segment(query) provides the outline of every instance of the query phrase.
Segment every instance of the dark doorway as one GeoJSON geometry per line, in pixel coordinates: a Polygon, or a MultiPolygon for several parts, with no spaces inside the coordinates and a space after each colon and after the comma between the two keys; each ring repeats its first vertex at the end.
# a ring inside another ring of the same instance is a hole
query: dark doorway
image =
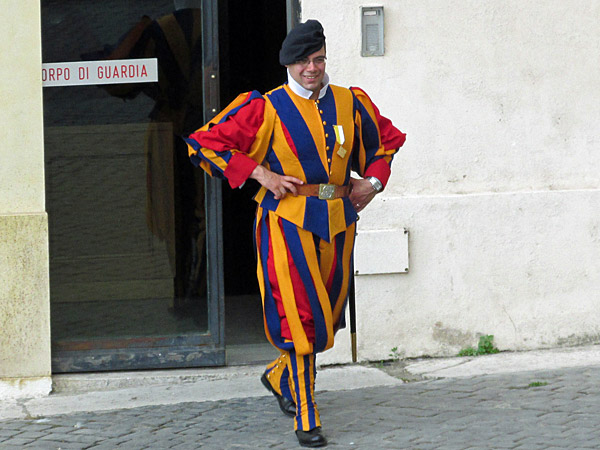
{"type": "Polygon", "coordinates": [[[47,197],[50,231],[51,316],[53,372],[144,369],[246,363],[268,360],[276,351],[265,340],[253,242],[256,183],[248,182],[241,190],[222,185],[222,202],[211,196],[219,182],[211,181],[203,188],[203,172],[192,168],[181,136],[203,125],[208,93],[211,98],[218,92],[222,108],[239,93],[255,89],[263,93],[285,82],[285,69],[278,64],[278,51],[286,32],[286,2],[278,0],[202,0],[182,2],[155,0],[90,2],[86,0],[42,0],[43,63],[91,60],[157,58],[159,67],[159,83],[119,83],[103,86],[52,87],[44,89],[44,107],[47,197]],[[218,70],[220,89],[206,89],[207,73],[218,70]],[[218,68],[205,61],[207,48],[220,59],[218,68]],[[216,204],[223,208],[223,228],[214,223],[216,204]],[[212,254],[223,236],[224,258],[212,254]],[[218,41],[212,32],[218,4],[218,41]],[[225,311],[223,315],[221,282],[224,278],[225,311]]]}
{"type": "Polygon", "coordinates": [[[206,290],[207,279],[219,271],[218,258],[206,258],[214,246],[205,237],[211,204],[212,183],[204,184],[204,173],[191,165],[181,135],[203,119],[205,67],[210,61],[204,49],[218,50],[218,41],[211,31],[217,23],[216,0],[176,2],[172,0],[140,0],[135,2],[74,0],[45,0],[41,1],[43,63],[93,61],[109,83],[44,88],[44,116],[47,208],[49,217],[52,355],[53,372],[118,370],[225,365],[222,301],[219,286],[206,290]],[[158,68],[157,81],[140,83],[125,79],[127,72],[108,70],[109,64],[127,64],[140,59],[154,60],[158,68]]]}
{"type": "MultiPolygon", "coordinates": [[[[267,360],[276,352],[267,342],[263,329],[262,308],[256,274],[256,260],[253,245],[253,226],[256,204],[252,199],[260,187],[254,180],[250,180],[240,189],[231,189],[225,182],[222,190],[223,204],[224,277],[225,291],[225,334],[228,364],[257,362],[267,360]]],[[[258,0],[250,2],[241,0],[220,1],[220,27],[221,107],[227,106],[239,93],[255,90],[264,93],[282,84],[287,78],[285,68],[278,63],[279,48],[286,34],[286,2],[271,0],[258,0]]]]}

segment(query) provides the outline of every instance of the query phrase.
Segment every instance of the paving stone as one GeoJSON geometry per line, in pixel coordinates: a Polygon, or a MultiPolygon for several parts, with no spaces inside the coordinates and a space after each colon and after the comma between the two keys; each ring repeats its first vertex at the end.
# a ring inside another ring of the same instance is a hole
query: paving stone
{"type": "MultiPolygon", "coordinates": [[[[335,392],[318,392],[317,397],[325,434],[329,440],[329,449],[442,449],[446,450],[489,449],[529,450],[559,448],[596,448],[600,435],[597,416],[600,409],[600,391],[596,381],[600,376],[600,368],[579,368],[517,374],[473,377],[466,379],[448,379],[414,382],[392,387],[377,387],[335,392]],[[548,381],[548,386],[528,387],[532,381],[548,381]]],[[[96,450],[133,449],[238,449],[253,448],[282,449],[299,448],[293,430],[293,421],[281,414],[271,395],[266,397],[146,407],[97,413],[82,413],[43,418],[43,422],[28,420],[0,421],[0,448],[8,450],[19,448],[51,450],[55,448],[96,450]]]]}
{"type": "Polygon", "coordinates": [[[21,433],[22,431],[18,425],[19,424],[13,424],[6,422],[3,425],[3,428],[0,428],[0,439],[5,438],[12,437],[16,435],[21,433]],[[14,426],[14,428],[9,428],[10,425],[14,426]],[[5,424],[7,428],[4,428],[5,424]]]}
{"type": "Polygon", "coordinates": [[[25,439],[21,438],[18,436],[9,439],[3,442],[2,445],[12,445],[16,446],[20,445],[22,446],[35,442],[35,439],[25,439]]]}
{"type": "Polygon", "coordinates": [[[28,430],[17,435],[18,438],[23,439],[29,439],[33,441],[34,440],[42,438],[48,435],[50,433],[48,432],[44,433],[27,429],[28,430]]]}

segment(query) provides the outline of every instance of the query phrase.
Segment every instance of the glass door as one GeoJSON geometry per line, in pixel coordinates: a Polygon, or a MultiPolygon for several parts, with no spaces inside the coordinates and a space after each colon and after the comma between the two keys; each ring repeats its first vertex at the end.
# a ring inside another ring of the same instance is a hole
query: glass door
{"type": "Polygon", "coordinates": [[[137,0],[131,3],[120,0],[42,0],[43,63],[89,61],[102,79],[102,84],[61,85],[44,88],[44,110],[47,208],[50,230],[51,321],[53,372],[63,372],[186,367],[225,364],[221,224],[221,185],[190,164],[182,136],[198,128],[219,109],[217,0],[137,0]],[[157,81],[138,82],[139,71],[128,69],[141,59],[156,60],[157,81]]]}

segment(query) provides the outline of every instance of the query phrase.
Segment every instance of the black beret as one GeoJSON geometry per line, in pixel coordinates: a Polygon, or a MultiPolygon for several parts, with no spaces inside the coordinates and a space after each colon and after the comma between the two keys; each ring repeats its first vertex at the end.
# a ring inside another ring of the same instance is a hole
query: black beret
{"type": "Polygon", "coordinates": [[[279,61],[281,65],[289,65],[294,63],[321,49],[325,43],[325,38],[322,25],[316,20],[310,20],[301,23],[291,30],[283,42],[279,55],[279,61]]]}

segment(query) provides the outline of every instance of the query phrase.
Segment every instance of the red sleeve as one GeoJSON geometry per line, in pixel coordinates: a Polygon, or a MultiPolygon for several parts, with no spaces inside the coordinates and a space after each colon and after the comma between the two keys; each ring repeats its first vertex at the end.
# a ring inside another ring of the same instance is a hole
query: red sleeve
{"type": "Polygon", "coordinates": [[[224,174],[232,188],[240,187],[249,177],[252,172],[256,167],[259,164],[244,153],[235,153],[231,158],[224,174]]]}
{"type": "Polygon", "coordinates": [[[262,124],[265,103],[263,99],[259,98],[252,101],[234,113],[225,117],[222,121],[215,125],[204,131],[200,130],[190,135],[190,137],[198,142],[200,146],[218,152],[230,151],[236,149],[246,153],[250,149],[258,130],[262,124]]]}
{"type": "Polygon", "coordinates": [[[377,106],[373,103],[372,103],[376,116],[379,125],[381,141],[385,149],[398,149],[403,145],[406,139],[406,134],[397,129],[388,118],[381,115],[377,106]]]}
{"type": "Polygon", "coordinates": [[[397,151],[404,143],[406,139],[406,135],[396,128],[388,118],[382,116],[378,108],[365,91],[357,87],[351,87],[358,102],[364,109],[364,113],[368,115],[368,119],[374,120],[377,124],[379,132],[377,143],[373,140],[369,142],[369,146],[365,141],[365,160],[364,177],[373,176],[380,180],[385,188],[391,173],[390,166],[394,155],[397,151]]]}
{"type": "Polygon", "coordinates": [[[260,161],[253,161],[248,155],[259,129],[263,123],[265,102],[261,96],[253,100],[222,118],[220,122],[205,130],[200,130],[190,135],[190,139],[196,141],[201,148],[200,152],[208,158],[214,159],[233,189],[243,184],[260,161]],[[208,154],[206,150],[214,151],[218,159],[208,154]]]}
{"type": "Polygon", "coordinates": [[[390,164],[383,159],[379,159],[372,163],[366,170],[364,176],[365,178],[371,176],[377,178],[383,185],[385,187],[391,174],[390,164]]]}

